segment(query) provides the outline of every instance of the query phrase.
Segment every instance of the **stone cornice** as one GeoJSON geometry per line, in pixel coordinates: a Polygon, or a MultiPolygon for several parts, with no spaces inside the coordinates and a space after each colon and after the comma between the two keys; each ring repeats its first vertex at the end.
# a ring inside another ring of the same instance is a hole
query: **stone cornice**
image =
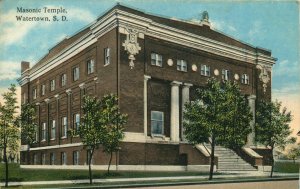
{"type": "Polygon", "coordinates": [[[204,51],[225,57],[242,61],[246,63],[255,64],[263,64],[271,67],[275,62],[276,59],[270,56],[267,56],[261,53],[240,48],[223,43],[191,33],[158,23],[148,18],[117,9],[113,9],[106,15],[90,26],[90,31],[61,51],[54,57],[40,65],[34,66],[31,70],[26,70],[18,80],[18,81],[21,86],[32,80],[36,79],[43,74],[56,67],[60,64],[68,60],[97,41],[97,39],[113,29],[117,27],[131,28],[136,30],[143,35],[139,35],[139,37],[146,35],[185,46],[204,51]]]}

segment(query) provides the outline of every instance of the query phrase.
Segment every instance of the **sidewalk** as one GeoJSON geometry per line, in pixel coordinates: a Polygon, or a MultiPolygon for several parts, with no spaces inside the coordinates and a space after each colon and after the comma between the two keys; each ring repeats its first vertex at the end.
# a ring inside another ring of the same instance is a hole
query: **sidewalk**
{"type": "MultiPolygon", "coordinates": [[[[152,181],[163,181],[186,180],[203,179],[207,179],[209,175],[204,175],[206,176],[189,176],[167,177],[160,177],[138,178],[128,178],[106,179],[93,179],[93,183],[116,183],[133,182],[152,181]]],[[[79,180],[68,180],[46,181],[36,181],[14,182],[9,182],[9,186],[19,186],[40,185],[46,185],[67,184],[82,184],[89,183],[89,179],[83,179],[79,180]]],[[[271,173],[267,172],[256,172],[258,171],[245,173],[246,172],[236,172],[230,171],[232,172],[220,172],[223,173],[227,173],[227,175],[214,175],[214,178],[220,179],[225,178],[238,178],[236,177],[242,178],[257,177],[261,177],[265,179],[271,173]]],[[[299,173],[274,173],[274,176],[285,177],[299,177],[299,173]]],[[[4,186],[4,185],[3,181],[0,185],[0,186],[4,186]]]]}

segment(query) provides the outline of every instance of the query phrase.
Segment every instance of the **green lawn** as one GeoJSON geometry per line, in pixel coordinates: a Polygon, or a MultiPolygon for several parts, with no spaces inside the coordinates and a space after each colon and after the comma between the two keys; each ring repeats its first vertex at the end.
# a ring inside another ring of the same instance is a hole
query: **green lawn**
{"type": "MultiPolygon", "coordinates": [[[[37,181],[60,180],[69,180],[84,179],[88,179],[88,170],[66,170],[44,169],[22,169],[16,164],[9,164],[9,181],[37,181]]],[[[188,176],[198,176],[203,175],[208,176],[208,173],[190,172],[163,172],[153,171],[149,172],[137,171],[111,171],[112,175],[106,175],[106,171],[99,171],[93,170],[93,179],[106,178],[131,178],[154,177],[165,177],[188,176]]],[[[274,169],[274,171],[278,172],[295,173],[299,173],[299,163],[294,164],[293,162],[276,162],[274,169]]],[[[0,164],[0,182],[3,182],[5,177],[4,170],[4,164],[0,164]]]]}
{"type": "MultiPolygon", "coordinates": [[[[44,169],[22,169],[16,164],[9,164],[9,181],[36,181],[59,180],[69,180],[84,179],[88,179],[88,170],[66,170],[44,169]]],[[[164,177],[187,176],[193,176],[208,175],[208,173],[190,172],[161,172],[153,171],[149,172],[137,171],[111,171],[110,176],[106,175],[106,171],[102,171],[94,170],[93,173],[93,178],[131,178],[154,177],[164,177]]],[[[0,181],[3,182],[5,177],[4,172],[4,164],[0,164],[0,171],[2,174],[0,174],[0,181]]]]}
{"type": "Polygon", "coordinates": [[[278,172],[291,173],[299,173],[299,169],[300,163],[298,162],[295,163],[291,162],[275,162],[274,171],[278,172]]]}

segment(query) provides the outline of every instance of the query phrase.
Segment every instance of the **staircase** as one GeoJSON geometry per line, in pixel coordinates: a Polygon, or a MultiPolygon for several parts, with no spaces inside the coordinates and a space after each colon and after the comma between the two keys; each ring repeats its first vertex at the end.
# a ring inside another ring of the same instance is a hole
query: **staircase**
{"type": "MultiPolygon", "coordinates": [[[[217,170],[220,171],[257,171],[257,169],[255,168],[250,164],[245,161],[232,150],[221,146],[215,146],[215,155],[218,156],[218,166],[217,170]]],[[[211,149],[210,145],[205,145],[210,151],[211,149]]]]}

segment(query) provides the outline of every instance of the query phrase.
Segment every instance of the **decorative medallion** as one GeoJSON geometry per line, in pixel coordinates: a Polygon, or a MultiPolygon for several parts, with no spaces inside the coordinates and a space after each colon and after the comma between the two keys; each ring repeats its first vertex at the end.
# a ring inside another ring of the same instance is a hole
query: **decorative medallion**
{"type": "Polygon", "coordinates": [[[197,70],[197,65],[193,64],[192,67],[192,69],[195,73],[197,70]]]}
{"type": "Polygon", "coordinates": [[[239,75],[238,74],[234,74],[234,78],[235,80],[239,80],[239,75]]]}
{"type": "Polygon", "coordinates": [[[141,49],[141,48],[138,43],[137,40],[138,35],[138,31],[134,29],[130,29],[126,28],[126,29],[128,32],[125,42],[122,44],[127,52],[129,56],[128,57],[129,61],[130,59],[129,65],[132,70],[134,66],[134,64],[135,57],[134,56],[138,54],[141,49]]]}
{"type": "Polygon", "coordinates": [[[264,65],[257,65],[256,68],[261,70],[259,77],[260,81],[262,81],[263,85],[264,94],[266,92],[267,84],[270,80],[270,75],[269,77],[268,71],[271,71],[271,68],[264,65]]]}
{"type": "Polygon", "coordinates": [[[167,62],[167,63],[169,66],[173,66],[173,60],[172,59],[168,59],[167,62]]]}
{"type": "Polygon", "coordinates": [[[218,76],[219,74],[219,70],[217,69],[214,70],[214,75],[218,76]]]}

